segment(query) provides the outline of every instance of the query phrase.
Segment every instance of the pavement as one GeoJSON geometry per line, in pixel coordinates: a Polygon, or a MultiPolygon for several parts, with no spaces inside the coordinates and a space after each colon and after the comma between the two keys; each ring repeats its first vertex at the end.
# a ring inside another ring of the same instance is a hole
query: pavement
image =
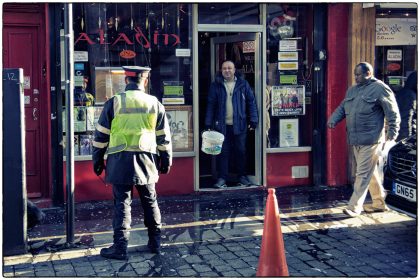
{"type": "MultiPolygon", "coordinates": [[[[108,260],[99,255],[99,250],[112,244],[112,201],[102,201],[75,204],[75,234],[74,243],[68,244],[66,236],[65,211],[61,208],[44,209],[47,217],[43,224],[35,226],[28,234],[29,253],[21,255],[3,257],[3,277],[136,277],[140,276],[167,277],[255,277],[258,264],[264,221],[264,211],[267,192],[266,188],[254,188],[195,193],[191,195],[159,197],[163,226],[162,235],[162,253],[157,255],[147,252],[147,232],[143,224],[143,215],[138,199],[133,200],[132,223],[128,261],[108,260]]],[[[351,187],[306,187],[276,188],[289,275],[295,277],[417,277],[417,218],[392,210],[384,213],[364,214],[355,218],[349,218],[342,212],[351,194],[351,187]]]]}

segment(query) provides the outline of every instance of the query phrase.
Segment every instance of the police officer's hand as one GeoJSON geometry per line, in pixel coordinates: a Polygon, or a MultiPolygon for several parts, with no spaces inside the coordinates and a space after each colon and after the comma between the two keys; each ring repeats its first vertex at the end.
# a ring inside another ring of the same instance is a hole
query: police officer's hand
{"type": "Polygon", "coordinates": [[[94,167],[93,165],[94,173],[98,176],[100,176],[102,173],[105,167],[105,164],[103,159],[99,160],[94,161],[94,167]]]}
{"type": "Polygon", "coordinates": [[[161,174],[168,174],[170,170],[169,162],[169,158],[165,156],[161,156],[163,157],[160,157],[160,161],[159,170],[161,174]]]}

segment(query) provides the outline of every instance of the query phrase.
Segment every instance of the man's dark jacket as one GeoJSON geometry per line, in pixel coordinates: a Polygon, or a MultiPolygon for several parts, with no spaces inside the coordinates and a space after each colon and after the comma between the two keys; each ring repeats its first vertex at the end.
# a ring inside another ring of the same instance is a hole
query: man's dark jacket
{"type": "MultiPolygon", "coordinates": [[[[237,78],[232,97],[233,115],[233,129],[235,135],[239,134],[246,133],[248,125],[249,124],[256,128],[258,121],[258,112],[254,94],[248,82],[241,77],[235,74],[237,78]]],[[[211,127],[223,134],[226,134],[226,125],[225,121],[226,111],[226,103],[227,93],[224,84],[224,79],[220,72],[210,87],[208,98],[207,110],[205,124],[207,127],[211,127]]]]}

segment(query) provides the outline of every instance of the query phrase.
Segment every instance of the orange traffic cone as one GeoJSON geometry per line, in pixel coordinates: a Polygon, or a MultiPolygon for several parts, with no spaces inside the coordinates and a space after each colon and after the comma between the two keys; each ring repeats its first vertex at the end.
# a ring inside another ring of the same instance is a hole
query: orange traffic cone
{"type": "Polygon", "coordinates": [[[279,211],[274,189],[270,188],[268,191],[268,196],[266,205],[261,250],[259,260],[258,268],[256,276],[258,277],[275,276],[289,276],[285,253],[284,244],[280,221],[279,211]]]}

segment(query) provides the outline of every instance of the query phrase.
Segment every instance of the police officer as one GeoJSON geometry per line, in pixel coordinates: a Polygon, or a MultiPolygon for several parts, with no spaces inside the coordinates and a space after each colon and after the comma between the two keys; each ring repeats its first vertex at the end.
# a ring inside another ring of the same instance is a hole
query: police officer
{"type": "Polygon", "coordinates": [[[124,66],[125,74],[125,81],[126,85],[125,92],[116,95],[106,102],[96,127],[93,145],[93,167],[95,173],[98,177],[106,167],[106,172],[106,181],[112,185],[114,199],[113,236],[113,243],[111,247],[102,249],[100,255],[106,258],[121,259],[127,259],[127,249],[131,219],[131,192],[134,184],[138,192],[144,212],[144,223],[148,230],[148,247],[152,253],[159,253],[160,249],[161,223],[161,216],[157,201],[155,185],[159,177],[159,173],[168,174],[172,161],[172,148],[170,130],[164,107],[154,96],[149,95],[144,91],[147,85],[150,67],[124,66]],[[107,163],[105,168],[104,155],[108,152],[107,163]]]}

